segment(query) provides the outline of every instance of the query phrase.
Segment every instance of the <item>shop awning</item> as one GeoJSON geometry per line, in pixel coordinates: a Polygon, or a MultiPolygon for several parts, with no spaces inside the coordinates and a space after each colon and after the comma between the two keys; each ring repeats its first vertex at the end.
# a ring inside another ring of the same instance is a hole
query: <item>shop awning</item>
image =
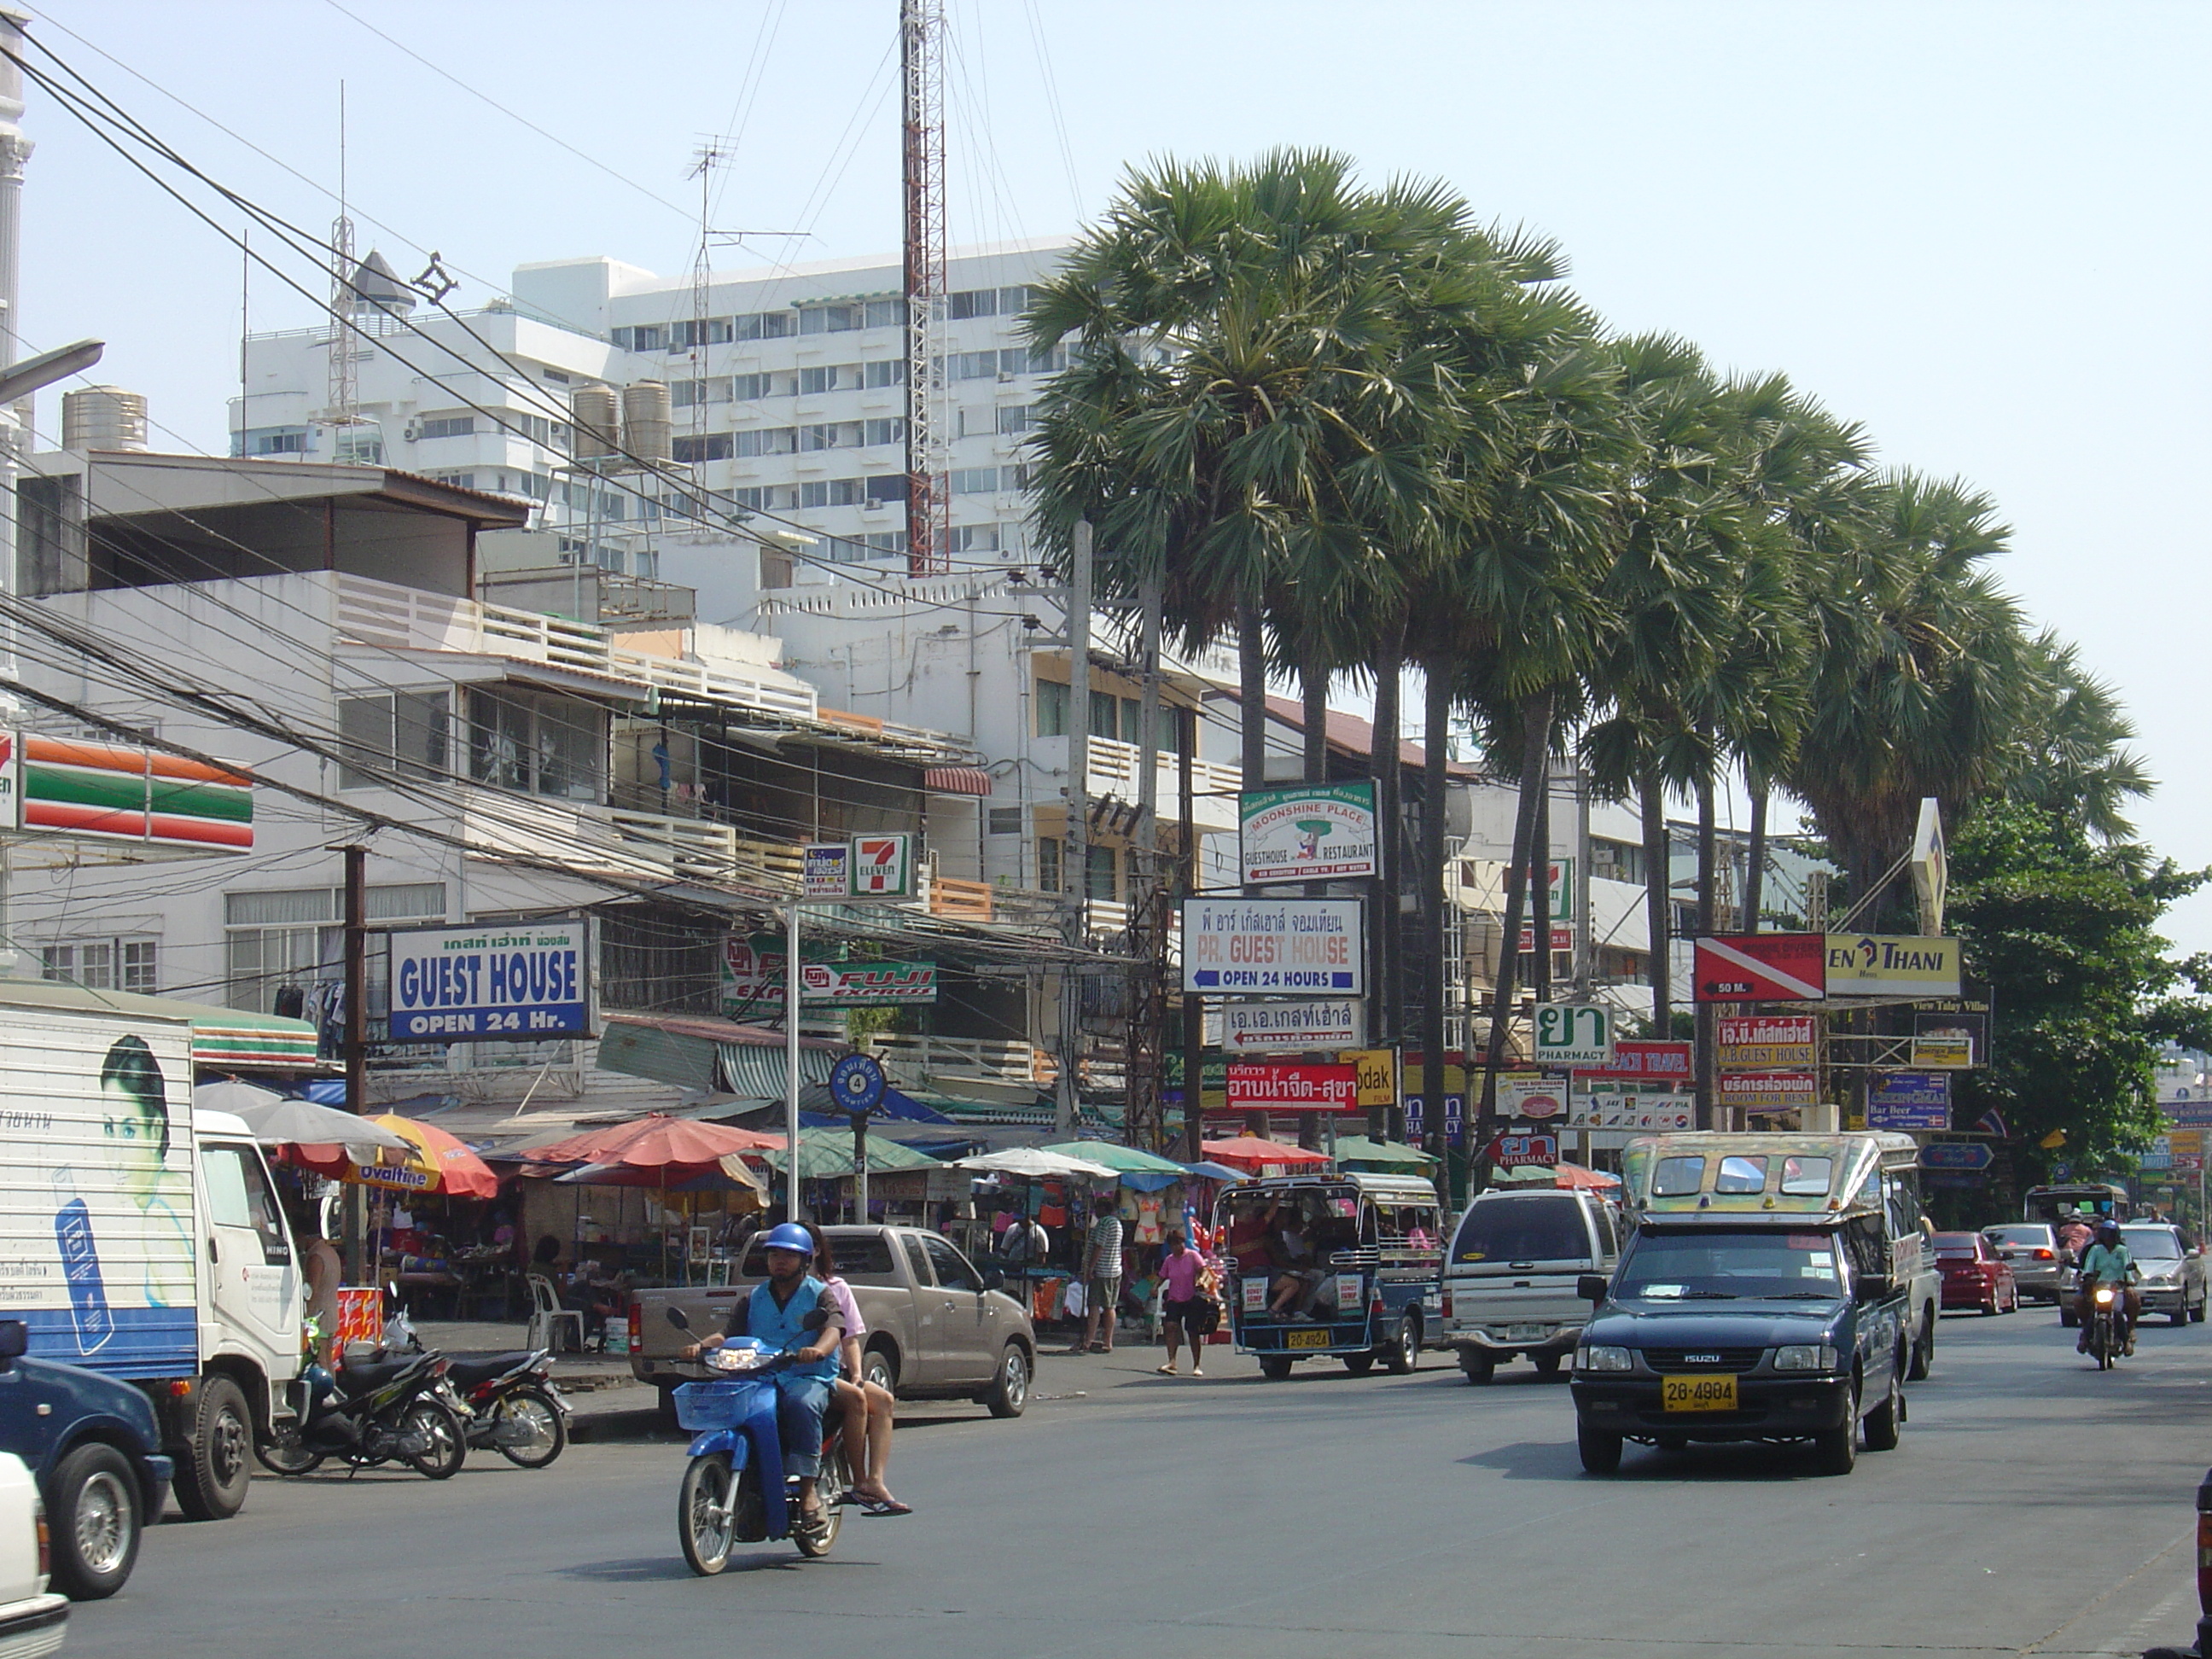
{"type": "MultiPolygon", "coordinates": [[[[781,1099],[785,1089],[786,1050],[781,1032],[708,1017],[611,1014],[605,1017],[597,1060],[598,1067],[710,1094],[723,1093],[761,1100],[781,1099]]],[[[826,1039],[801,1037],[801,1079],[825,1083],[842,1045],[826,1039]]]]}
{"type": "Polygon", "coordinates": [[[129,992],[89,989],[58,981],[15,980],[0,986],[0,994],[13,1003],[136,1014],[145,1018],[190,1021],[191,1027],[195,1067],[228,1072],[250,1071],[295,1073],[319,1069],[317,1029],[308,1022],[129,992]]]}
{"type": "Polygon", "coordinates": [[[926,768],[922,775],[925,792],[988,798],[993,793],[993,781],[988,773],[980,768],[960,766],[926,768]]]}

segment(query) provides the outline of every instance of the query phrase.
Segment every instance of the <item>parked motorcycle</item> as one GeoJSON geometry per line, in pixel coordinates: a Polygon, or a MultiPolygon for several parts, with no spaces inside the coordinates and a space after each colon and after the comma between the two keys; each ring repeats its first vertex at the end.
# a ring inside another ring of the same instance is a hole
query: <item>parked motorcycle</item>
{"type": "MultiPolygon", "coordinates": [[[[831,1426],[824,1435],[817,1488],[823,1508],[823,1520],[811,1529],[803,1524],[795,1477],[786,1475],[778,1425],[775,1372],[789,1362],[791,1353],[773,1352],[754,1339],[740,1336],[704,1356],[714,1378],[684,1383],[673,1391],[678,1422],[695,1433],[679,1493],[679,1532],[686,1560],[694,1573],[710,1577],[724,1570],[734,1544],[790,1537],[805,1557],[826,1556],[840,1531],[844,1498],[853,1482],[838,1427],[831,1426]]],[[[680,1308],[667,1310],[669,1322],[688,1332],[691,1326],[680,1308]]]]}
{"type": "Polygon", "coordinates": [[[495,1450],[521,1468],[544,1468],[557,1459],[568,1443],[568,1406],[552,1381],[550,1351],[539,1349],[447,1360],[445,1378],[461,1405],[466,1439],[470,1447],[495,1450]]]}
{"type": "Polygon", "coordinates": [[[465,1458],[467,1441],[462,1419],[441,1395],[447,1361],[432,1352],[385,1354],[344,1362],[336,1373],[313,1364],[289,1385],[295,1415],[255,1449],[262,1464],[278,1475],[304,1475],[336,1455],[358,1469],[401,1461],[431,1480],[447,1480],[459,1470],[465,1458]]]}

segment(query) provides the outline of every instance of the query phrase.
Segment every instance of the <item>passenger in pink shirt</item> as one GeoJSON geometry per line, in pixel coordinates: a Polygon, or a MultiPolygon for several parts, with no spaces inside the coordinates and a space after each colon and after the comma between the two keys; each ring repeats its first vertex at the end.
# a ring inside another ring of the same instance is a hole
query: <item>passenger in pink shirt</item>
{"type": "Polygon", "coordinates": [[[1212,1327],[1212,1310],[1209,1295],[1211,1273],[1202,1255],[1187,1246],[1183,1233],[1178,1229],[1167,1233],[1159,1269],[1164,1300],[1164,1323],[1167,1359],[1157,1374],[1177,1376],[1178,1337],[1187,1337],[1192,1350],[1192,1376],[1203,1376],[1201,1342],[1212,1327]]]}

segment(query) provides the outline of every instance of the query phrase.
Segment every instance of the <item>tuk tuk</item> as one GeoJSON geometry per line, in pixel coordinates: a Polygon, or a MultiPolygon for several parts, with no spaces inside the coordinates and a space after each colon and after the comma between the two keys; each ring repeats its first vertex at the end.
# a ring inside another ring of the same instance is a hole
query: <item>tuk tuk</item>
{"type": "Polygon", "coordinates": [[[1257,1357],[1264,1376],[1279,1381],[1301,1358],[1334,1355],[1355,1375],[1365,1375],[1379,1359],[1389,1372],[1403,1374],[1416,1369],[1421,1348],[1443,1336],[1442,1227],[1437,1193],[1427,1180],[1402,1176],[1351,1172],[1328,1176],[1291,1176],[1256,1181],[1225,1190],[1216,1205],[1215,1223],[1231,1265],[1228,1303],[1236,1347],[1257,1357]]]}

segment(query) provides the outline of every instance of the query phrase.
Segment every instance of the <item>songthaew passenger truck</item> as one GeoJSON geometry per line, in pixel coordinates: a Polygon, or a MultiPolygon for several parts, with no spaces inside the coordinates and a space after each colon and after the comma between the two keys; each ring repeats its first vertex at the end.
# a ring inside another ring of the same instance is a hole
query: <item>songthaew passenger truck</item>
{"type": "Polygon", "coordinates": [[[285,1384],[299,1372],[302,1322],[301,1263],[261,1152],[241,1121],[226,1114],[193,1112],[193,1024],[184,1006],[43,981],[0,981],[0,1317],[25,1321],[31,1356],[83,1366],[137,1385],[152,1401],[181,1507],[196,1520],[234,1515],[246,1501],[256,1441],[269,1435],[273,1411],[288,1411],[285,1384]]]}

